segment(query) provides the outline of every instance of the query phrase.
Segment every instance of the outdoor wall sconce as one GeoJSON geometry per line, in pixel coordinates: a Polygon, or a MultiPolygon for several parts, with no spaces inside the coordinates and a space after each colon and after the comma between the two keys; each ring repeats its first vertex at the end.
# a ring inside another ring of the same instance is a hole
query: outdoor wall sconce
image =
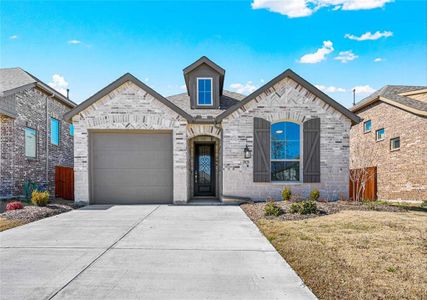
{"type": "Polygon", "coordinates": [[[244,149],[244,158],[247,159],[251,158],[251,151],[248,146],[247,144],[244,149]]]}

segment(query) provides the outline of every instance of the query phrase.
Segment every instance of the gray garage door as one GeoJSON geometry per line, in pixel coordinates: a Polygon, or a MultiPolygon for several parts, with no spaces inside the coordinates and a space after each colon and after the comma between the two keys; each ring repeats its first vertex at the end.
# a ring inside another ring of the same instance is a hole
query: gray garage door
{"type": "Polygon", "coordinates": [[[148,132],[137,132],[128,131],[124,132],[95,132],[90,134],[91,148],[91,178],[92,182],[91,203],[96,204],[138,204],[161,203],[172,203],[173,184],[172,137],[171,133],[148,132]]]}

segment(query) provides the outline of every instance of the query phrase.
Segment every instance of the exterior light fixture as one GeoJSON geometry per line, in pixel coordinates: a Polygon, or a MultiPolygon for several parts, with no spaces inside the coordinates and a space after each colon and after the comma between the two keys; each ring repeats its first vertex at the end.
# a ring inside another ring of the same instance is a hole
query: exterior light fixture
{"type": "Polygon", "coordinates": [[[247,159],[251,158],[251,151],[248,146],[247,144],[244,149],[244,158],[247,159]]]}

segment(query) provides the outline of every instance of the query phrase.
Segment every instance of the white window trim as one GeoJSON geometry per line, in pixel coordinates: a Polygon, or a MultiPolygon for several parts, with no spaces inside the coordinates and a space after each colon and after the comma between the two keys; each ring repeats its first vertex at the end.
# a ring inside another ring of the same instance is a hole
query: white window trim
{"type": "Polygon", "coordinates": [[[290,184],[290,185],[299,184],[303,183],[303,123],[293,120],[278,120],[280,121],[271,122],[271,128],[272,126],[274,124],[288,122],[298,124],[300,127],[300,158],[298,159],[274,159],[274,161],[290,161],[299,162],[299,181],[275,181],[271,180],[271,164],[273,160],[271,156],[271,146],[272,142],[271,137],[271,129],[270,130],[270,179],[270,183],[275,184],[279,184],[283,185],[290,184]]]}
{"type": "Polygon", "coordinates": [[[385,129],[383,128],[379,128],[381,129],[376,130],[375,134],[375,138],[377,142],[385,140],[385,129]],[[380,130],[384,130],[384,134],[382,138],[378,138],[378,133],[380,130]]]}
{"type": "Polygon", "coordinates": [[[372,121],[371,120],[367,120],[363,122],[363,131],[364,133],[368,133],[371,132],[372,128],[372,121]],[[371,122],[371,129],[367,130],[365,130],[365,123],[369,123],[367,122],[371,122]]]}
{"type": "Polygon", "coordinates": [[[213,78],[209,77],[198,77],[196,78],[197,84],[197,88],[196,92],[197,96],[197,106],[213,106],[213,78]],[[209,104],[200,104],[199,99],[199,79],[202,80],[210,80],[211,84],[211,103],[209,104]]]}
{"type": "Polygon", "coordinates": [[[390,150],[391,152],[400,150],[400,135],[399,137],[395,137],[390,139],[390,150]],[[399,141],[399,147],[397,148],[393,148],[392,145],[393,144],[392,141],[395,140],[398,139],[399,141]]]}

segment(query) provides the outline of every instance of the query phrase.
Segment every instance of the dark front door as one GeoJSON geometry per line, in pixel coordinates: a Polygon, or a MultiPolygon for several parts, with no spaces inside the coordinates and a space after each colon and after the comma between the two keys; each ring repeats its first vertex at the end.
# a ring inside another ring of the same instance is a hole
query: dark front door
{"type": "Polygon", "coordinates": [[[194,174],[194,196],[215,196],[215,165],[214,148],[214,144],[195,144],[195,151],[194,174]]]}

